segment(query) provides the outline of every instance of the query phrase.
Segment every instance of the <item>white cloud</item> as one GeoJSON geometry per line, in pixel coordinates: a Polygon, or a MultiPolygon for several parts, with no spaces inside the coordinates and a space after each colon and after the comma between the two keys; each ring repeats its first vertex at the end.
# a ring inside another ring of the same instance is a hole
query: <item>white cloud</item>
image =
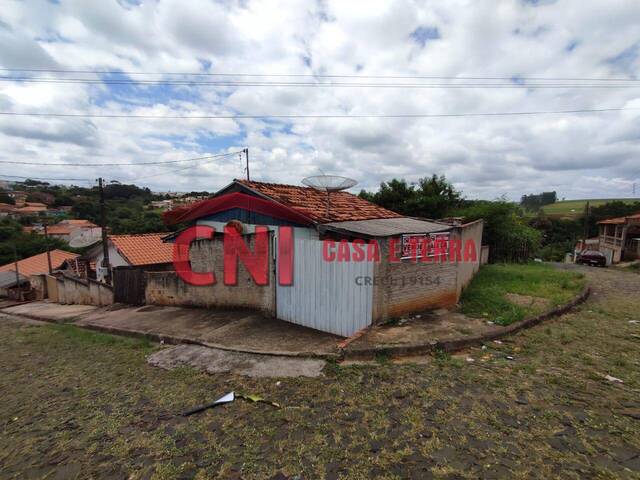
{"type": "MultiPolygon", "coordinates": [[[[80,0],[53,2],[31,0],[6,4],[0,17],[0,66],[151,72],[199,71],[276,74],[299,73],[386,75],[574,77],[578,78],[636,76],[640,75],[639,9],[635,0],[595,3],[506,1],[497,3],[456,1],[423,4],[409,1],[327,2],[247,0],[207,1],[84,2],[80,0]]],[[[560,197],[630,196],[632,183],[640,181],[638,168],[640,112],[623,112],[526,116],[405,119],[172,120],[0,117],[0,157],[7,160],[75,163],[84,161],[137,162],[195,157],[249,147],[253,178],[297,183],[305,176],[322,172],[352,176],[368,189],[395,176],[414,181],[431,173],[444,174],[470,197],[494,198],[504,194],[516,199],[522,194],[557,188],[560,197]]],[[[0,108],[5,111],[161,115],[381,113],[444,113],[564,110],[591,108],[639,108],[638,89],[423,89],[283,87],[178,87],[16,83],[0,81],[0,108]]],[[[244,174],[240,160],[235,158],[175,172],[182,166],[97,168],[31,167],[0,166],[0,173],[52,177],[136,179],[157,190],[215,189],[244,174]]]]}

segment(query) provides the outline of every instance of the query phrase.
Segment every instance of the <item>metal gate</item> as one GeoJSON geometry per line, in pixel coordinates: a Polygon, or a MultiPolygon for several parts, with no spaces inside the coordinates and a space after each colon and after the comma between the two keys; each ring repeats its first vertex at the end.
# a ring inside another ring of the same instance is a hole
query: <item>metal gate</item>
{"type": "MultiPolygon", "coordinates": [[[[323,242],[314,240],[295,240],[293,286],[276,286],[276,303],[277,317],[293,323],[343,336],[349,336],[372,323],[373,282],[364,280],[373,276],[373,262],[336,261],[330,262],[323,259],[323,242]]],[[[353,247],[350,243],[349,247],[353,254],[353,247]]]]}
{"type": "Polygon", "coordinates": [[[114,302],[135,305],[141,305],[145,303],[145,294],[146,280],[145,271],[139,268],[131,267],[115,267],[113,271],[114,302]]]}

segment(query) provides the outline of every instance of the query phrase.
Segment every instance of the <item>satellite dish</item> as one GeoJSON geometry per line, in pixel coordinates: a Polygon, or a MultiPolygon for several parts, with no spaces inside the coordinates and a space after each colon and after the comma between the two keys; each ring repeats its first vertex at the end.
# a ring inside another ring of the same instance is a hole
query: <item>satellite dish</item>
{"type": "Polygon", "coordinates": [[[301,182],[305,185],[320,191],[331,192],[344,190],[355,186],[358,182],[355,180],[347,177],[332,175],[317,175],[304,178],[301,182]]]}
{"type": "Polygon", "coordinates": [[[346,177],[333,175],[317,175],[304,178],[302,181],[303,184],[319,191],[326,192],[327,196],[327,218],[330,218],[330,193],[348,189],[354,186],[358,183],[356,180],[346,177]]]}

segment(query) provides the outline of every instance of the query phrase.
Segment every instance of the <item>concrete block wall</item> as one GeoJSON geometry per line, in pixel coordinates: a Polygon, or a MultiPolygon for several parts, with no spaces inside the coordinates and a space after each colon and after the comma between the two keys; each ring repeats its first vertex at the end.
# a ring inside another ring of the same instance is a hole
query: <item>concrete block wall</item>
{"type": "Polygon", "coordinates": [[[478,220],[473,222],[466,224],[456,228],[456,235],[461,239],[462,247],[463,261],[458,263],[457,287],[458,291],[457,294],[459,298],[464,288],[469,284],[473,277],[478,271],[480,267],[482,248],[483,220],[478,220]],[[464,256],[465,246],[467,241],[472,241],[475,247],[476,261],[464,262],[464,256]]]}
{"type": "Polygon", "coordinates": [[[393,263],[389,262],[389,239],[382,239],[380,245],[382,260],[374,267],[374,272],[373,311],[373,323],[379,323],[408,314],[425,310],[456,305],[458,300],[457,277],[457,264],[446,262],[415,262],[411,260],[404,260],[393,263]]]}
{"type": "MultiPolygon", "coordinates": [[[[238,261],[238,281],[236,286],[228,286],[223,284],[223,263],[224,255],[222,238],[218,236],[212,240],[200,240],[193,243],[190,249],[191,264],[193,271],[202,273],[207,272],[213,272],[216,278],[215,285],[196,286],[185,283],[175,272],[146,272],[147,279],[145,298],[147,304],[164,305],[176,305],[210,307],[255,308],[271,315],[275,315],[275,272],[272,253],[270,248],[268,265],[269,271],[269,281],[267,286],[257,286],[250,274],[241,261],[238,261]]],[[[249,249],[254,252],[253,236],[245,236],[249,249]]]]}
{"type": "Polygon", "coordinates": [[[108,285],[91,280],[83,280],[63,275],[59,277],[48,276],[47,280],[53,288],[49,291],[55,296],[50,296],[50,300],[63,304],[74,304],[104,306],[113,304],[113,289],[108,285]]]}

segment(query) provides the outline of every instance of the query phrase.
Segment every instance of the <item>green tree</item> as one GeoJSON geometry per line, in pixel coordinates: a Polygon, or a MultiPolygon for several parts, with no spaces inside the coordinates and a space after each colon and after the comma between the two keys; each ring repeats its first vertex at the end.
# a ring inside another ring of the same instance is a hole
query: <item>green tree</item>
{"type": "Polygon", "coordinates": [[[540,250],[542,236],[541,232],[528,225],[521,215],[520,210],[517,205],[501,198],[495,201],[468,201],[466,207],[450,213],[454,216],[462,216],[467,222],[479,219],[484,219],[483,240],[483,245],[489,245],[489,257],[491,262],[516,262],[527,261],[540,250]]]}
{"type": "Polygon", "coordinates": [[[373,194],[362,189],[360,196],[379,205],[404,215],[436,219],[444,217],[449,210],[459,207],[462,202],[461,194],[446,180],[445,176],[438,176],[434,174],[430,177],[421,178],[416,185],[409,184],[403,179],[394,179],[387,183],[382,182],[378,191],[373,194]]]}

